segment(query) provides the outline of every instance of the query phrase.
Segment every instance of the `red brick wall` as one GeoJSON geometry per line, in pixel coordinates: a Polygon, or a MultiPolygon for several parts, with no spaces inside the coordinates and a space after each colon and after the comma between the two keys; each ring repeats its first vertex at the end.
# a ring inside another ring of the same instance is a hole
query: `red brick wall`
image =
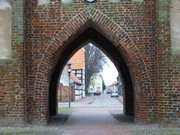
{"type": "MultiPolygon", "coordinates": [[[[45,8],[42,6],[37,7],[35,3],[27,12],[31,12],[30,18],[27,18],[30,28],[27,32],[31,35],[30,39],[31,43],[27,46],[32,46],[32,50],[28,53],[32,53],[30,67],[31,65],[33,70],[31,73],[35,85],[31,90],[38,94],[40,90],[42,95],[47,95],[49,82],[48,77],[50,77],[53,66],[56,64],[58,57],[63,49],[67,46],[70,41],[77,37],[80,32],[88,27],[92,27],[94,28],[104,35],[111,41],[112,41],[121,54],[122,54],[128,65],[134,82],[135,90],[137,93],[135,97],[136,101],[135,116],[136,120],[149,121],[149,113],[157,111],[153,106],[155,101],[152,97],[154,87],[152,79],[153,75],[154,52],[153,33],[152,24],[153,26],[153,14],[154,6],[152,1],[148,1],[144,3],[135,3],[127,2],[119,4],[110,4],[104,1],[97,2],[95,8],[78,1],[69,7],[63,6],[57,1],[45,8]],[[114,7],[112,10],[111,6],[114,7]]],[[[32,113],[35,120],[39,119],[46,119],[47,115],[47,106],[48,98],[44,96],[39,97],[38,95],[33,95],[41,100],[38,101],[34,100],[33,107],[34,109],[32,113]],[[40,107],[42,108],[42,113],[35,109],[40,107]],[[42,118],[39,117],[41,114],[42,118]]]]}
{"type": "Polygon", "coordinates": [[[74,101],[74,95],[73,90],[68,87],[70,86],[63,86],[61,83],[58,88],[58,102],[68,102],[70,97],[71,99],[71,101],[74,101]],[[70,96],[69,95],[70,93],[70,96]]]}
{"type": "MultiPolygon", "coordinates": [[[[169,122],[178,119],[178,110],[172,107],[174,106],[176,100],[179,101],[177,96],[166,96],[166,89],[171,93],[172,88],[176,95],[178,95],[178,86],[174,79],[178,80],[179,72],[175,72],[174,67],[178,69],[176,65],[172,68],[168,68],[170,59],[170,53],[167,51],[169,46],[164,43],[167,41],[162,39],[168,39],[168,35],[169,29],[165,27],[168,26],[168,22],[161,25],[154,25],[158,23],[156,11],[160,11],[155,4],[155,0],[144,0],[144,2],[130,2],[110,3],[105,0],[100,0],[95,4],[90,5],[86,4],[80,0],[76,0],[72,5],[63,5],[57,0],[51,0],[51,4],[44,6],[37,6],[36,0],[27,0],[23,8],[23,0],[21,3],[20,8],[14,8],[15,12],[19,11],[21,14],[21,23],[14,21],[13,38],[13,52],[15,52],[16,56],[8,67],[7,69],[4,63],[0,68],[0,121],[4,121],[6,117],[10,121],[18,119],[21,121],[26,121],[43,124],[47,123],[49,116],[49,88],[51,85],[51,81],[53,72],[56,71],[58,60],[64,58],[64,61],[59,62],[63,66],[78,47],[74,50],[67,51],[67,57],[62,56],[64,50],[67,49],[72,41],[82,37],[78,37],[84,30],[90,27],[94,29],[100,33],[113,43],[114,47],[122,56],[128,66],[133,84],[135,95],[134,99],[135,109],[135,120],[145,122],[158,121],[165,118],[169,122]],[[166,31],[167,35],[163,35],[161,31],[166,31]],[[164,80],[164,78],[168,80],[167,85],[164,80]],[[173,118],[170,114],[176,115],[173,118]],[[171,81],[174,76],[173,83],[171,81]],[[162,41],[159,43],[156,41],[162,41]],[[169,74],[174,74],[170,76],[169,74]]],[[[105,54],[113,54],[107,50],[106,50],[105,54]]],[[[178,56],[173,61],[178,62],[178,56]]],[[[115,64],[119,63],[114,59],[115,64]]],[[[15,14],[16,18],[19,14],[15,14]]]]}
{"type": "Polygon", "coordinates": [[[19,0],[18,3],[13,2],[12,6],[13,14],[14,12],[12,19],[13,24],[12,25],[12,47],[11,45],[12,50],[11,55],[11,59],[1,60],[0,61],[0,125],[4,125],[23,124],[25,121],[26,116],[25,115],[25,108],[26,104],[25,101],[25,97],[26,93],[24,85],[25,84],[24,67],[24,48],[23,44],[24,38],[24,26],[23,21],[24,17],[23,8],[23,4],[24,4],[23,0],[19,0]]]}

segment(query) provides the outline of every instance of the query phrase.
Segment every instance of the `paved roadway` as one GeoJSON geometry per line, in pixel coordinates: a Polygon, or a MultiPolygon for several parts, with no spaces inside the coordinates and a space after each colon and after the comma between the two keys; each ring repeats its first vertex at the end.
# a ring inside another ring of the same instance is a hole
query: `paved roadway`
{"type": "MultiPolygon", "coordinates": [[[[123,106],[121,102],[116,98],[111,98],[110,95],[106,94],[102,94],[101,96],[92,96],[76,102],[72,103],[73,112],[72,113],[69,118],[64,124],[64,134],[62,135],[129,135],[128,130],[122,126],[120,127],[119,125],[120,123],[118,119],[116,119],[116,115],[121,117],[123,112],[123,106]]],[[[67,107],[69,103],[59,103],[59,106],[63,107],[67,107]]],[[[125,122],[129,122],[129,120],[125,120],[125,122]]]]}
{"type": "MultiPolygon", "coordinates": [[[[71,105],[72,108],[91,108],[89,107],[94,108],[118,108],[122,110],[123,109],[123,105],[117,98],[113,97],[114,98],[110,97],[110,95],[108,94],[102,94],[99,96],[93,96],[87,97],[78,101],[72,102],[71,105]]],[[[68,102],[64,103],[59,103],[59,107],[68,107],[68,102]]],[[[118,98],[120,99],[123,97],[118,98]]]]}

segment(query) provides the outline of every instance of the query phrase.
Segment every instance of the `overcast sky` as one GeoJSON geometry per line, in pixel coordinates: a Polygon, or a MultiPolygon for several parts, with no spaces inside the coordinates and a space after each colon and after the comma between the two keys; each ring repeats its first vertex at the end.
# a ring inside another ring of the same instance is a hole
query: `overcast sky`
{"type": "Polygon", "coordinates": [[[107,64],[104,65],[102,75],[104,79],[105,83],[106,87],[107,86],[111,84],[117,80],[118,72],[116,68],[109,58],[107,58],[108,60],[107,59],[107,64]]]}
{"type": "MultiPolygon", "coordinates": [[[[102,74],[103,78],[105,82],[106,87],[107,86],[110,85],[116,81],[117,81],[118,73],[117,69],[116,68],[112,62],[107,56],[105,53],[106,60],[107,58],[107,62],[108,63],[104,64],[102,74]]],[[[89,45],[93,46],[92,42],[91,44],[90,42],[89,45]]]]}

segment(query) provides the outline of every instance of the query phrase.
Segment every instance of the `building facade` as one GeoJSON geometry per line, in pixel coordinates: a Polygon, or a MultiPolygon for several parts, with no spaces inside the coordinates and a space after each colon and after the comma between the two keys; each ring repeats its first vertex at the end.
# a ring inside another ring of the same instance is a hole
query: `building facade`
{"type": "Polygon", "coordinates": [[[92,95],[93,94],[99,94],[103,93],[104,89],[103,91],[103,78],[101,74],[99,73],[95,73],[91,76],[89,85],[88,89],[88,93],[92,95]]]}
{"type": "MultiPolygon", "coordinates": [[[[36,124],[47,124],[51,116],[56,114],[57,110],[56,108],[57,102],[55,98],[57,95],[57,87],[59,75],[63,68],[63,66],[74,52],[78,50],[86,41],[91,40],[97,44],[112,60],[122,74],[125,84],[125,99],[124,103],[125,109],[125,114],[134,116],[135,121],[148,123],[152,122],[159,123],[166,125],[180,126],[180,80],[179,25],[179,0],[97,0],[91,4],[84,0],[12,0],[0,0],[0,13],[5,12],[7,8],[12,10],[11,22],[11,30],[4,30],[0,27],[1,32],[7,32],[12,43],[2,41],[2,34],[0,40],[1,54],[0,67],[0,124],[4,125],[29,123],[36,124]],[[7,50],[6,53],[2,53],[2,49],[7,50]],[[8,47],[4,49],[6,43],[8,47]],[[6,5],[10,4],[11,8],[6,5]]],[[[6,22],[0,20],[0,25],[6,22]]]]}
{"type": "Polygon", "coordinates": [[[73,74],[76,76],[79,81],[79,83],[75,83],[75,80],[74,83],[74,87],[73,85],[75,95],[75,99],[78,100],[83,98],[84,96],[85,98],[85,50],[86,49],[82,48],[76,52],[69,61],[71,63],[72,73],[73,74]]]}
{"type": "MultiPolygon", "coordinates": [[[[71,67],[71,73],[70,82],[69,81],[68,67],[66,63],[66,65],[63,70],[61,74],[60,83],[64,86],[69,86],[69,82],[70,84],[71,82],[71,86],[74,94],[73,93],[74,98],[72,99],[78,100],[83,98],[84,96],[85,98],[85,50],[86,49],[82,48],[76,52],[70,59],[68,62],[68,64],[71,64],[70,69],[71,67]]],[[[58,90],[62,90],[64,89],[60,89],[58,90]]],[[[62,88],[61,86],[60,88],[62,88]]]]}
{"type": "Polygon", "coordinates": [[[60,78],[58,86],[58,97],[57,95],[58,99],[58,102],[68,102],[69,100],[72,101],[76,100],[75,92],[74,88],[77,84],[77,86],[81,86],[81,81],[76,77],[74,73],[72,73],[72,70],[69,74],[68,69],[68,65],[66,64],[60,76],[60,78]]]}

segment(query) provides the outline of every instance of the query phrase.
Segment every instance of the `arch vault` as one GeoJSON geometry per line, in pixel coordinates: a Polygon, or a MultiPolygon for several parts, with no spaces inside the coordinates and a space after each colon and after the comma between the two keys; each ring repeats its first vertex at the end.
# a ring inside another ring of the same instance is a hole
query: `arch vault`
{"type": "MultiPolygon", "coordinates": [[[[38,51],[32,55],[36,55],[36,59],[33,59],[31,67],[33,69],[31,73],[31,79],[29,76],[28,81],[31,82],[32,88],[27,88],[27,92],[33,90],[32,94],[28,96],[27,116],[27,120],[33,123],[47,123],[51,115],[56,114],[56,107],[57,103],[56,96],[56,87],[58,80],[59,75],[64,65],[76,50],[83,46],[83,43],[89,41],[93,42],[107,54],[112,60],[118,69],[122,74],[125,84],[125,114],[134,115],[135,120],[140,121],[146,121],[149,114],[149,108],[153,108],[151,104],[144,91],[149,90],[152,88],[150,72],[149,71],[141,53],[138,53],[138,48],[131,38],[132,36],[122,27],[113,21],[99,10],[93,8],[89,8],[80,12],[71,19],[62,27],[60,32],[59,32],[46,43],[42,47],[41,45],[40,54],[38,51]],[[141,111],[145,112],[143,116],[141,116],[141,111]]],[[[31,47],[35,49],[35,46],[31,47]]]]}

